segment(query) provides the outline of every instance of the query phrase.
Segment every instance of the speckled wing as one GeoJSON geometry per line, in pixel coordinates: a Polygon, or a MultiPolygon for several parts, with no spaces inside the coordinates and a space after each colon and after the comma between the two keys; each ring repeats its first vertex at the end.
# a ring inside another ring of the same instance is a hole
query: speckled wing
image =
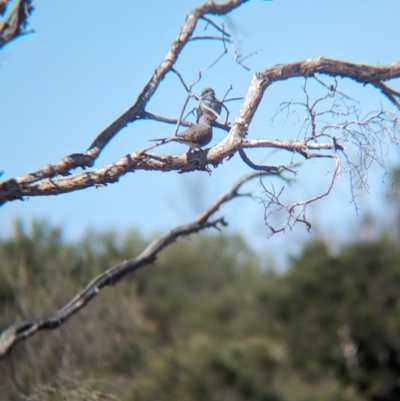
{"type": "Polygon", "coordinates": [[[184,131],[175,138],[173,140],[184,143],[191,147],[201,147],[206,145],[211,142],[213,135],[211,126],[207,124],[196,124],[184,131]]]}

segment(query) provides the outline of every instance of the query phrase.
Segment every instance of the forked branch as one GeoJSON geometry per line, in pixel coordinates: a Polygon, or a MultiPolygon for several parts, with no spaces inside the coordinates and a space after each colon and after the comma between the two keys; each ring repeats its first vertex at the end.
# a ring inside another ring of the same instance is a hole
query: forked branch
{"type": "Polygon", "coordinates": [[[339,178],[341,165],[340,159],[336,153],[335,158],[335,166],[329,183],[325,191],[317,195],[303,201],[300,201],[290,205],[285,204],[281,199],[284,190],[283,186],[278,193],[273,185],[271,185],[271,190],[267,188],[260,178],[260,180],[264,190],[265,198],[259,198],[261,203],[264,205],[264,223],[270,230],[270,236],[280,232],[285,232],[287,229],[292,230],[297,223],[303,223],[309,232],[312,226],[306,215],[307,206],[329,195],[334,186],[336,179],[339,178]],[[286,214],[286,216],[283,221],[277,224],[271,224],[270,217],[278,212],[286,214]]]}

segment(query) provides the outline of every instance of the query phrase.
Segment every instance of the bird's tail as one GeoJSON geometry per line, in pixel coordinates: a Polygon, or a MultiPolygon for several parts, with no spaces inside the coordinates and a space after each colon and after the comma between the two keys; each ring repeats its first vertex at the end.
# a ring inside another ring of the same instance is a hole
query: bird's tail
{"type": "Polygon", "coordinates": [[[158,141],[165,142],[170,138],[160,138],[156,139],[151,139],[148,141],[158,141]]]}

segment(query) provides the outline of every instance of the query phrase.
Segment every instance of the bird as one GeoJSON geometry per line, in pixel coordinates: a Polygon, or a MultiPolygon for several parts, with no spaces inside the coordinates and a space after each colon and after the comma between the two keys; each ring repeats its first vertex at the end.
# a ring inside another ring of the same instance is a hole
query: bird
{"type": "Polygon", "coordinates": [[[197,118],[196,120],[198,123],[202,115],[208,114],[212,117],[212,121],[216,120],[220,114],[222,110],[222,102],[218,100],[215,96],[215,92],[213,88],[209,87],[205,87],[201,92],[200,101],[199,105],[197,109],[197,118]]]}
{"type": "Polygon", "coordinates": [[[191,153],[196,147],[201,151],[201,147],[206,145],[211,142],[213,136],[212,127],[211,125],[213,120],[211,115],[207,114],[203,114],[200,118],[198,122],[187,129],[181,133],[175,136],[163,138],[153,139],[150,141],[162,141],[162,143],[167,143],[173,141],[181,143],[189,146],[188,153],[191,153]]]}

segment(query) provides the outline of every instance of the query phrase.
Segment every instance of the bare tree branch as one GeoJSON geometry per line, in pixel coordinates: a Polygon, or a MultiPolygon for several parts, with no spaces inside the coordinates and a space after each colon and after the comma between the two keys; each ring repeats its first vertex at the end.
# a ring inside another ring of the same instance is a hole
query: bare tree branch
{"type": "MultiPolygon", "coordinates": [[[[157,144],[132,152],[110,164],[71,175],[73,169],[92,167],[98,157],[113,137],[127,125],[138,120],[152,120],[176,125],[175,135],[179,125],[190,126],[191,122],[182,119],[188,101],[191,96],[199,98],[191,89],[200,81],[203,72],[216,64],[228,52],[227,41],[231,44],[236,60],[239,64],[246,59],[237,52],[235,45],[226,29],[210,19],[211,15],[224,16],[248,0],[230,0],[220,4],[208,2],[192,10],[187,17],[177,38],[173,41],[167,54],[137,97],[133,105],[109,126],[99,133],[85,152],[67,155],[62,160],[20,177],[11,178],[0,182],[0,204],[30,196],[56,195],[91,187],[99,187],[116,182],[125,174],[139,170],[175,171],[179,172],[204,171],[211,173],[210,165],[215,168],[239,151],[242,161],[254,170],[278,173],[287,168],[282,166],[263,166],[255,164],[245,153],[244,148],[273,148],[300,155],[306,159],[333,158],[339,161],[338,150],[343,155],[350,178],[351,191],[366,185],[367,170],[374,161],[384,168],[385,151],[383,138],[387,137],[391,143],[399,143],[400,119],[397,114],[382,110],[362,116],[358,109],[347,104],[355,100],[338,90],[338,79],[346,77],[364,85],[369,84],[377,88],[399,109],[399,92],[389,86],[387,81],[400,77],[400,61],[388,65],[378,66],[353,63],[321,57],[291,63],[279,64],[254,73],[241,107],[233,123],[217,124],[213,125],[230,133],[214,147],[193,154],[171,155],[149,153],[157,144]],[[295,109],[304,109],[298,119],[301,124],[300,131],[292,137],[296,140],[246,139],[252,121],[264,94],[272,83],[301,76],[306,79],[303,89],[305,100],[301,101],[292,100],[281,104],[278,113],[295,109]],[[198,20],[204,21],[218,32],[217,36],[211,34],[205,35],[222,41],[223,49],[211,64],[199,71],[197,79],[190,85],[186,84],[184,77],[174,66],[184,47],[193,39],[199,39],[194,35],[198,20]],[[168,72],[175,73],[188,94],[177,119],[158,115],[146,110],[147,104],[168,72]],[[327,93],[314,100],[307,89],[311,77],[326,89],[327,93]],[[358,150],[358,160],[347,154],[347,144],[358,150]],[[333,84],[327,84],[321,78],[322,74],[334,78],[333,84]]],[[[278,206],[280,193],[270,192],[271,197],[278,206]]],[[[228,116],[230,111],[223,104],[228,116]]]]}
{"type": "Polygon", "coordinates": [[[246,154],[243,149],[239,149],[239,154],[244,162],[250,167],[255,170],[260,171],[262,171],[272,173],[279,173],[284,169],[285,169],[295,174],[297,174],[295,172],[283,166],[264,166],[258,165],[254,163],[250,160],[246,154]]]}
{"type": "Polygon", "coordinates": [[[220,26],[213,21],[209,18],[203,16],[202,19],[208,23],[206,24],[209,24],[213,26],[214,28],[225,36],[229,38],[232,36],[224,30],[226,29],[220,27],[220,26]]]}
{"type": "Polygon", "coordinates": [[[381,89],[382,93],[394,104],[400,109],[400,102],[399,100],[400,96],[400,92],[393,89],[386,85],[381,82],[376,82],[375,85],[376,87],[381,89]]]}
{"type": "Polygon", "coordinates": [[[184,87],[187,93],[188,92],[189,94],[190,90],[190,89],[186,84],[182,76],[179,71],[178,72],[175,68],[171,68],[171,72],[175,73],[178,77],[180,81],[184,87]]]}
{"type": "MultiPolygon", "coordinates": [[[[156,121],[174,125],[177,124],[178,119],[169,117],[159,116],[149,112],[145,112],[142,114],[142,118],[156,121]]],[[[183,120],[181,120],[180,125],[184,126],[189,127],[194,123],[189,121],[183,120]]]]}
{"type": "Polygon", "coordinates": [[[317,74],[322,74],[337,77],[346,77],[363,84],[370,84],[381,90],[380,86],[383,82],[400,77],[400,61],[385,65],[378,66],[363,64],[353,63],[346,61],[327,58],[321,56],[316,58],[295,62],[283,64],[278,64],[272,67],[267,68],[256,73],[257,78],[263,81],[263,89],[275,82],[296,77],[311,77],[317,74]]]}
{"type": "Polygon", "coordinates": [[[11,0],[0,0],[0,14],[2,17],[5,13],[8,5],[10,1],[11,0]]]}
{"type": "MultiPolygon", "coordinates": [[[[91,187],[99,187],[116,182],[125,174],[139,170],[177,171],[181,172],[196,171],[208,171],[207,166],[211,164],[216,168],[225,158],[229,157],[241,147],[255,148],[257,147],[276,148],[302,154],[307,159],[321,155],[310,153],[309,149],[321,150],[334,148],[333,143],[317,144],[305,144],[299,141],[258,140],[242,139],[237,146],[235,142],[231,145],[224,146],[220,144],[213,148],[200,151],[191,154],[171,155],[144,153],[144,150],[132,153],[125,156],[117,161],[99,168],[65,177],[57,177],[33,181],[30,175],[0,182],[0,204],[28,196],[57,195],[91,187]]],[[[323,157],[332,157],[330,154],[323,157]]]]}
{"type": "MultiPolygon", "coordinates": [[[[18,0],[3,21],[0,21],[0,49],[7,44],[21,36],[34,32],[30,30],[26,30],[26,26],[28,25],[28,19],[32,13],[34,9],[32,5],[32,0],[18,0]]],[[[4,15],[9,1],[5,0],[0,0],[0,15],[4,15]]]]}
{"type": "Polygon", "coordinates": [[[204,40],[213,40],[225,42],[232,43],[232,40],[223,36],[207,35],[200,35],[198,36],[194,36],[189,39],[189,41],[204,40]]]}
{"type": "Polygon", "coordinates": [[[64,306],[52,316],[43,320],[31,321],[27,321],[13,325],[3,331],[0,336],[0,359],[5,357],[18,342],[25,340],[39,331],[49,329],[55,329],[59,327],[71,317],[84,307],[104,288],[115,284],[127,275],[143,266],[153,263],[160,252],[179,238],[211,228],[219,229],[227,225],[223,217],[210,219],[219,209],[224,204],[240,196],[250,196],[250,194],[241,194],[238,192],[242,185],[256,177],[260,176],[260,173],[252,173],[238,180],[229,191],[220,197],[191,222],[174,228],[164,233],[148,245],[138,256],[117,265],[100,274],[91,281],[75,296],[64,306]]]}
{"type": "Polygon", "coordinates": [[[308,205],[321,199],[329,195],[334,186],[334,184],[340,173],[341,162],[336,152],[335,153],[335,165],[330,182],[324,192],[320,194],[303,201],[297,202],[291,205],[286,205],[279,199],[284,190],[284,186],[277,194],[274,187],[271,183],[272,190],[268,190],[260,179],[262,185],[264,189],[267,199],[263,199],[259,198],[261,203],[263,203],[265,212],[264,213],[264,222],[271,232],[270,236],[280,232],[284,232],[288,229],[292,230],[297,223],[303,223],[309,232],[312,226],[306,216],[306,210],[308,205]],[[281,224],[273,225],[270,221],[270,216],[278,212],[281,212],[286,211],[286,219],[281,224]]]}

